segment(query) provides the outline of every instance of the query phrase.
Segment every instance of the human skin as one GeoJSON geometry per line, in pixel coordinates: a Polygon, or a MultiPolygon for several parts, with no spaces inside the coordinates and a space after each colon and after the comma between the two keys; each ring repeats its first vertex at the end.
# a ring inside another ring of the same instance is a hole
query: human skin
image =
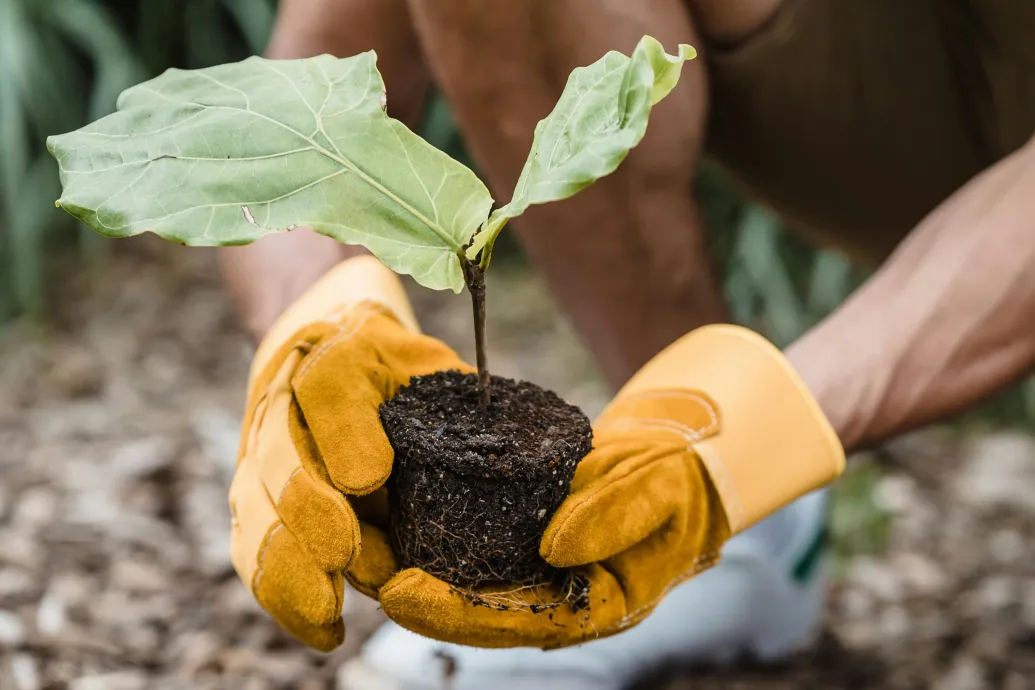
{"type": "Polygon", "coordinates": [[[1031,372],[1035,364],[1035,195],[1035,139],[982,173],[941,204],[910,233],[877,273],[837,310],[787,349],[786,355],[812,391],[848,450],[859,448],[960,412],[1031,372]]]}
{"type": "MultiPolygon", "coordinates": [[[[1030,371],[1035,363],[1035,234],[1026,226],[1035,215],[1035,144],[1030,143],[980,175],[940,205],[912,231],[874,276],[841,307],[787,349],[785,353],[815,396],[849,452],[968,408],[1030,371]]],[[[779,6],[779,0],[732,3],[720,0],[625,2],[618,0],[519,1],[488,5],[478,0],[284,0],[269,56],[298,57],[328,52],[344,56],[375,48],[394,114],[413,126],[432,76],[451,103],[470,150],[496,196],[512,189],[528,150],[535,123],[550,111],[571,68],[592,61],[608,48],[630,49],[643,34],[653,34],[665,44],[735,43],[760,28],[779,6]]],[[[514,227],[531,260],[542,270],[612,384],[617,387],[664,346],[695,327],[727,319],[691,189],[708,112],[705,60],[688,62],[678,87],[653,113],[647,136],[616,172],[569,200],[531,209],[514,227]]],[[[257,338],[294,298],[351,250],[304,230],[222,251],[224,273],[249,327],[257,338]]]]}

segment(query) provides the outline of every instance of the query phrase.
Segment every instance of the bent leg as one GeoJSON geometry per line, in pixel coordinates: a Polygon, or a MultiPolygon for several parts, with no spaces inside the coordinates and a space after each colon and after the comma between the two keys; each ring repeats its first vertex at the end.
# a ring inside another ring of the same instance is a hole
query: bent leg
{"type": "MultiPolygon", "coordinates": [[[[546,276],[613,385],[620,385],[655,353],[692,328],[727,317],[705,249],[700,217],[691,190],[708,105],[703,59],[688,62],[678,87],[653,111],[646,137],[614,174],[589,187],[574,198],[530,209],[516,224],[519,241],[546,276]]],[[[671,53],[680,41],[700,46],[689,12],[681,0],[630,3],[623,0],[517,0],[507,3],[487,3],[480,0],[409,0],[412,14],[430,69],[451,104],[466,142],[498,201],[508,201],[529,150],[536,123],[551,111],[572,68],[591,63],[612,48],[628,53],[644,34],[654,35],[671,53]]]]}

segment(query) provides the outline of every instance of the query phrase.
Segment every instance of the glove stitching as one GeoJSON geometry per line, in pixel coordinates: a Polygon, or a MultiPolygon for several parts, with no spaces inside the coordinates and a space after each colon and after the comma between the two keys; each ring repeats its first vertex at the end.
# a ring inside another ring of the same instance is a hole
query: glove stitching
{"type": "MultiPolygon", "coordinates": [[[[709,412],[710,423],[701,429],[696,429],[676,421],[658,418],[628,417],[616,417],[596,427],[598,431],[614,428],[626,430],[646,429],[676,434],[685,444],[687,452],[694,452],[691,444],[700,440],[702,436],[716,429],[718,425],[718,417],[713,407],[704,398],[689,391],[675,391],[663,392],[659,391],[654,393],[645,393],[638,397],[661,397],[674,395],[690,398],[699,402],[709,412]]],[[[565,526],[569,520],[573,519],[576,513],[572,511],[554,534],[544,558],[549,559],[556,547],[557,540],[565,530],[565,526]]],[[[645,467],[636,467],[634,472],[641,471],[645,467]]],[[[620,477],[625,479],[630,473],[626,473],[620,477]]]]}
{"type": "Polygon", "coordinates": [[[610,420],[598,426],[597,431],[605,431],[613,429],[628,431],[642,429],[665,431],[675,433],[688,444],[687,449],[691,449],[689,444],[699,441],[703,435],[711,431],[710,427],[698,430],[678,422],[660,418],[624,417],[610,420]]]}
{"type": "Polygon", "coordinates": [[[269,531],[264,541],[262,549],[259,555],[258,561],[259,565],[253,580],[252,587],[252,591],[257,595],[262,575],[264,571],[264,563],[267,552],[275,533],[285,526],[282,520],[278,520],[278,524],[269,531]]]}
{"type": "MultiPolygon", "coordinates": [[[[701,435],[708,434],[717,430],[719,425],[719,419],[716,407],[710,400],[699,394],[686,390],[659,390],[657,391],[648,391],[632,395],[628,400],[620,402],[629,402],[641,399],[661,399],[675,397],[679,397],[692,400],[701,405],[709,415],[710,424],[694,432],[701,435]]],[[[685,429],[690,430],[694,428],[672,420],[666,420],[685,429]]],[[[610,422],[604,422],[605,426],[610,422]]]]}
{"type": "MultiPolygon", "coordinates": [[[[709,423],[701,428],[695,428],[677,421],[660,418],[622,417],[609,420],[597,428],[604,430],[609,428],[629,430],[646,429],[677,434],[686,444],[686,451],[696,453],[693,445],[706,436],[718,430],[719,424],[718,414],[713,404],[701,396],[688,391],[655,391],[641,394],[635,397],[640,399],[651,398],[682,397],[696,401],[705,409],[709,416],[709,423]]],[[[696,557],[686,571],[672,579],[659,595],[647,603],[630,612],[602,631],[603,635],[613,634],[634,625],[644,618],[675,587],[717,563],[721,551],[717,550],[696,557]]],[[[732,493],[737,508],[742,514],[743,510],[736,494],[732,493]]],[[[725,473],[719,477],[719,482],[726,488],[725,473]]]]}
{"type": "Polygon", "coordinates": [[[673,433],[688,442],[684,450],[695,455],[705,466],[709,470],[709,474],[718,474],[716,480],[719,485],[719,492],[721,496],[730,496],[733,500],[735,509],[742,522],[744,510],[737,494],[733,488],[729,486],[721,459],[715,456],[719,466],[714,473],[694,447],[694,443],[702,440],[695,437],[695,432],[687,427],[682,429],[689,429],[689,433],[683,433],[677,427],[683,426],[660,419],[631,418],[627,420],[614,420],[628,422],[629,429],[636,428],[673,433]]]}
{"type": "Polygon", "coordinates": [[[724,462],[714,448],[708,445],[707,449],[700,449],[697,453],[708,472],[717,485],[717,489],[725,507],[727,497],[732,504],[732,508],[735,514],[736,524],[730,524],[731,531],[735,534],[741,530],[746,520],[744,507],[734,484],[729,480],[729,476],[724,462]],[[700,450],[704,450],[703,454],[700,450]]]}
{"type": "MultiPolygon", "coordinates": [[[[587,510],[599,497],[599,493],[594,492],[594,494],[582,500],[563,517],[560,525],[553,533],[546,553],[541,553],[542,557],[549,562],[556,548],[557,542],[567,530],[567,525],[576,519],[579,514],[587,510]]],[[[648,461],[628,467],[631,463],[621,463],[608,473],[609,480],[608,485],[612,486],[650,468],[655,463],[670,458],[647,457],[648,461]]],[[[670,429],[663,429],[675,433],[682,438],[682,435],[670,429]]],[[[657,450],[653,455],[657,455],[657,450]]]]}
{"type": "MultiPolygon", "coordinates": [[[[258,569],[253,579],[252,588],[253,595],[257,598],[262,577],[264,570],[264,565],[266,554],[274,536],[280,529],[287,526],[281,519],[276,526],[270,530],[266,538],[261,552],[258,559],[259,563],[258,569]]],[[[343,601],[343,593],[340,597],[336,588],[332,586],[332,590],[335,598],[334,610],[340,611],[343,601]]],[[[314,625],[320,625],[311,620],[299,611],[299,613],[309,622],[314,625]]]]}
{"type": "Polygon", "coordinates": [[[643,399],[662,399],[668,397],[680,397],[692,400],[698,403],[705,409],[709,416],[710,422],[708,426],[700,430],[700,433],[708,433],[717,429],[719,424],[718,413],[714,404],[702,395],[688,390],[671,389],[665,390],[647,391],[630,396],[630,400],[643,399]]]}
{"type": "MultiPolygon", "coordinates": [[[[282,488],[275,504],[275,510],[280,515],[280,507],[285,493],[290,485],[297,475],[306,469],[301,465],[292,472],[282,488]]],[[[343,496],[337,491],[331,491],[331,498],[339,503],[349,513],[354,514],[351,507],[343,496]]],[[[355,558],[358,547],[354,546],[349,561],[345,564],[345,568],[349,567],[355,558]]],[[[353,534],[358,534],[359,530],[358,519],[355,519],[353,534]]],[[[296,533],[295,538],[304,543],[296,533]]],[[[291,531],[290,526],[287,530],[291,531]]],[[[309,548],[302,546],[307,550],[309,548]]]]}
{"type": "Polygon", "coordinates": [[[270,384],[265,387],[250,410],[250,422],[248,423],[247,434],[242,443],[237,464],[238,469],[249,457],[254,457],[254,450],[257,443],[258,431],[265,417],[266,409],[268,405],[270,384]]]}
{"type": "Polygon", "coordinates": [[[364,310],[357,323],[353,323],[357,318],[355,314],[350,315],[351,320],[342,324],[335,335],[323,342],[307,356],[294,378],[293,385],[298,385],[321,359],[336,345],[346,341],[357,333],[376,312],[372,310],[364,310]]]}
{"type": "Polygon", "coordinates": [[[661,600],[665,598],[672,589],[681,584],[695,575],[712,566],[717,562],[720,551],[716,550],[712,552],[699,556],[692,561],[688,570],[673,578],[660,594],[649,602],[628,613],[616,622],[604,629],[602,634],[609,634],[623,630],[635,624],[659,604],[661,600]]]}
{"type": "Polygon", "coordinates": [[[279,508],[288,487],[299,472],[303,470],[301,463],[299,466],[292,471],[282,487],[275,504],[279,515],[279,508]]]}
{"type": "MultiPolygon", "coordinates": [[[[398,318],[389,307],[379,302],[371,300],[366,300],[334,311],[337,318],[347,319],[339,324],[336,335],[318,344],[315,348],[308,351],[307,355],[317,355],[317,360],[338,341],[346,329],[356,333],[372,316],[381,315],[399,323],[398,318]],[[358,323],[353,323],[357,318],[362,318],[358,323]],[[339,317],[338,312],[342,313],[339,317]]],[[[296,375],[301,378],[315,362],[309,363],[308,358],[300,368],[296,375]]]]}
{"type": "Polygon", "coordinates": [[[610,427],[622,427],[626,430],[645,429],[675,433],[687,442],[686,450],[696,454],[716,484],[720,496],[731,504],[727,512],[733,512],[731,528],[735,533],[739,532],[746,519],[743,504],[735,487],[730,480],[723,461],[713,449],[709,448],[711,452],[701,453],[693,445],[703,440],[700,436],[703,434],[685,425],[670,420],[649,418],[616,418],[597,428],[604,431],[610,427]]]}
{"type": "Polygon", "coordinates": [[[343,575],[355,589],[366,595],[376,599],[378,594],[378,589],[375,585],[377,578],[363,578],[359,577],[349,570],[347,568],[343,575]]]}
{"type": "Polygon", "coordinates": [[[365,323],[371,316],[368,312],[358,324],[347,322],[338,327],[337,332],[312,351],[300,367],[295,376],[295,384],[300,383],[312,369],[334,346],[351,338],[365,323]]]}
{"type": "MultiPolygon", "coordinates": [[[[386,615],[393,620],[397,620],[391,614],[395,607],[386,607],[384,599],[389,598],[392,593],[398,591],[402,586],[415,579],[421,578],[422,573],[419,569],[411,568],[397,573],[385,583],[378,592],[378,597],[381,601],[382,607],[386,615]]],[[[412,592],[407,590],[406,593],[413,597],[412,592]]]]}
{"type": "Polygon", "coordinates": [[[385,480],[377,479],[365,485],[358,487],[350,487],[350,492],[346,495],[361,496],[365,496],[384,485],[388,478],[383,479],[385,480]]]}
{"type": "MultiPolygon", "coordinates": [[[[357,334],[364,325],[375,315],[382,315],[397,320],[395,316],[383,305],[373,302],[362,302],[360,305],[362,313],[357,323],[354,323],[357,317],[355,313],[350,314],[352,321],[348,321],[339,326],[337,333],[312,350],[301,365],[293,380],[292,385],[299,386],[313,368],[332,348],[345,342],[357,334]]],[[[383,480],[374,480],[366,485],[359,487],[351,487],[351,493],[358,495],[364,495],[384,484],[383,480]]]]}

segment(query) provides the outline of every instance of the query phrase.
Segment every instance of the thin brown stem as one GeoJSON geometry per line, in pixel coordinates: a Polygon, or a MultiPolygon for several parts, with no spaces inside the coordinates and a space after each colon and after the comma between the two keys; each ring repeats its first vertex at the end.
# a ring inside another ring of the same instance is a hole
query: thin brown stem
{"type": "Polygon", "coordinates": [[[466,283],[472,297],[476,350],[476,362],[478,370],[479,386],[481,392],[483,409],[487,410],[491,401],[490,376],[487,365],[487,357],[485,339],[485,325],[486,315],[484,271],[479,265],[462,258],[463,266],[466,283]]]}

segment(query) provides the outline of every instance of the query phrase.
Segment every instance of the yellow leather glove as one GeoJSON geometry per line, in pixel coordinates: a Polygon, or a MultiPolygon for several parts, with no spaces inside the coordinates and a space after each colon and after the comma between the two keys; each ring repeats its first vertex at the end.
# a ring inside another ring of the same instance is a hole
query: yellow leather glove
{"type": "Polygon", "coordinates": [[[234,568],[261,605],[285,628],[311,647],[327,651],[344,641],[344,628],[340,617],[344,576],[370,596],[398,569],[385,534],[387,508],[383,486],[391,470],[393,452],[379,422],[378,407],[412,376],[447,369],[471,370],[450,349],[436,340],[421,335],[398,278],[373,257],[358,257],[342,263],[312,288],[279,319],[260,345],[253,362],[238,462],[229,497],[233,519],[231,548],[234,568]]]}
{"type": "Polygon", "coordinates": [[[385,612],[402,626],[436,639],[482,647],[561,647],[617,633],[642,621],[673,587],[718,562],[725,541],[791,501],[831,481],[844,469],[844,453],[837,437],[806,388],[777,349],[756,334],[735,326],[708,326],[685,336],[650,361],[620,392],[595,424],[594,450],[578,465],[570,496],[552,519],[541,543],[541,555],[556,567],[575,567],[589,583],[588,606],[574,611],[561,588],[553,585],[509,591],[505,588],[482,589],[475,598],[459,595],[446,584],[419,570],[405,570],[381,588],[380,599],[385,612]]]}

